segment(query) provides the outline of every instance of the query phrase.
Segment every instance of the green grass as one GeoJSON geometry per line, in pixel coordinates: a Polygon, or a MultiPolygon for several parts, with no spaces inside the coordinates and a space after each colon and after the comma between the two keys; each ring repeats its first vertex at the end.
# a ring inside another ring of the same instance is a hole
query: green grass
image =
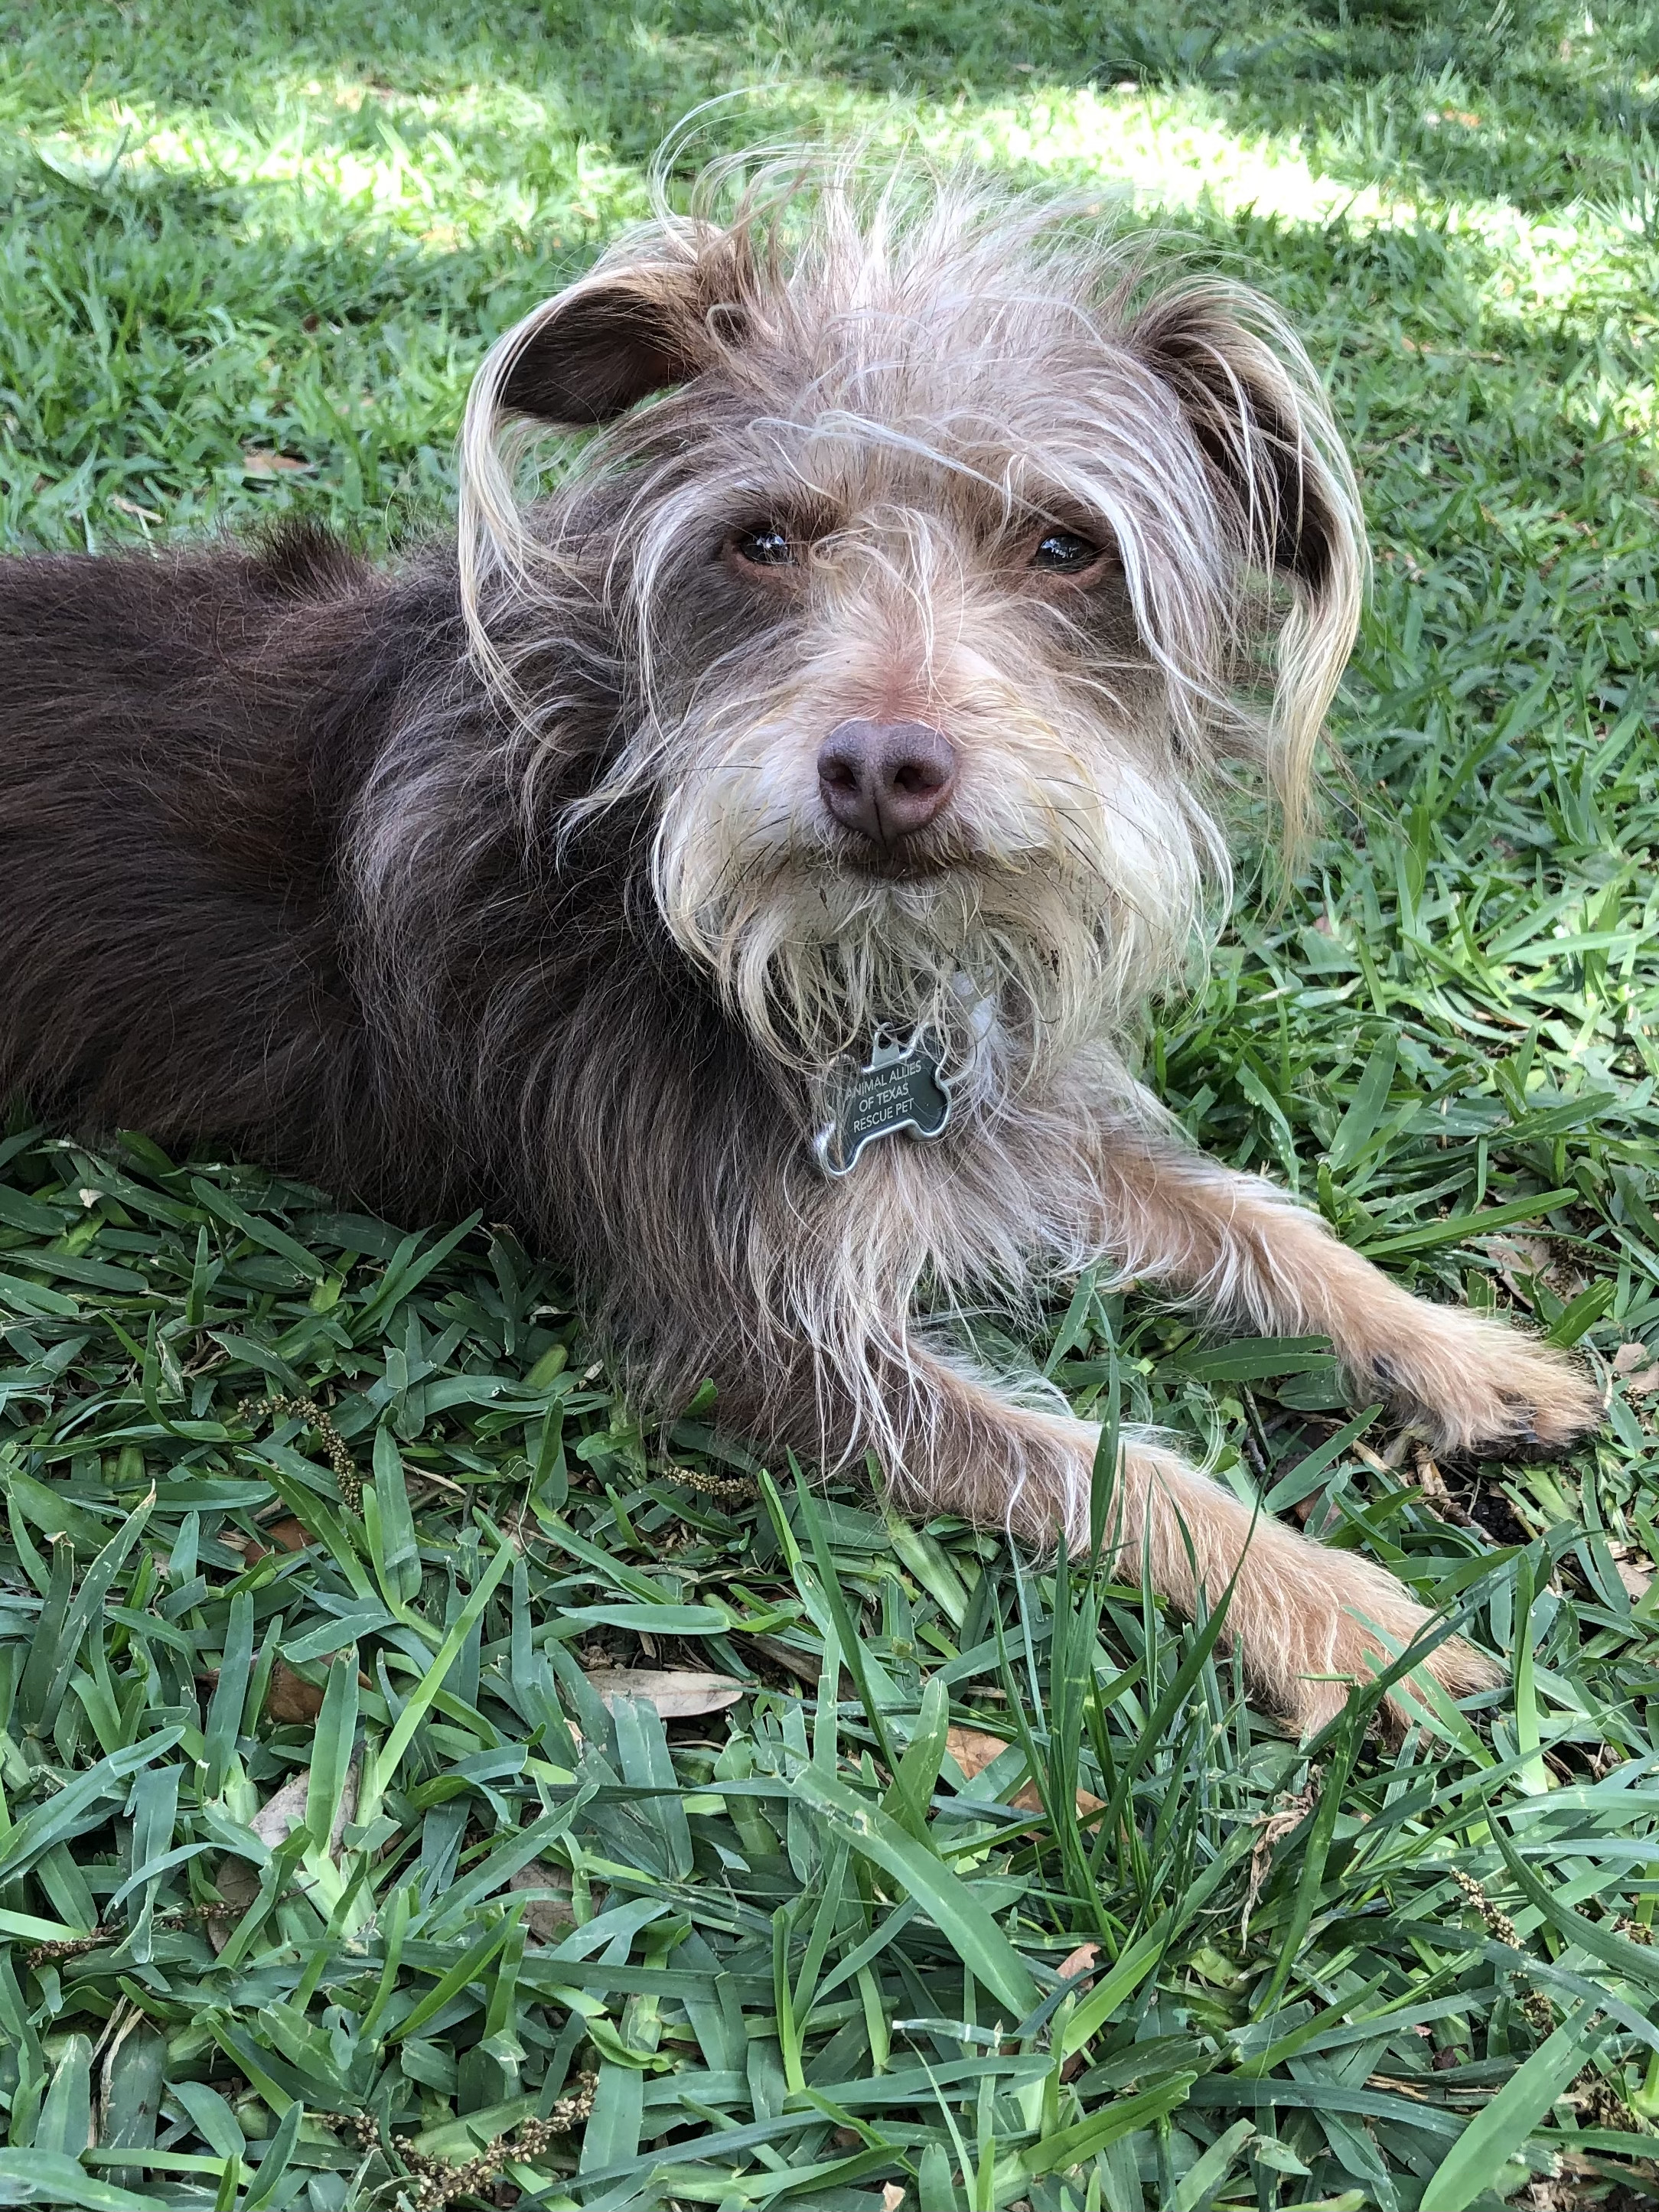
{"type": "Polygon", "coordinates": [[[409,1239],[247,1166],[167,1161],[136,1138],[103,1158],[15,1116],[0,1150],[0,2203],[389,2207],[411,2156],[459,2161],[597,2081],[586,2122],[510,2136],[501,2185],[545,2205],[981,2209],[1630,2207],[1655,2195],[1659,2121],[1659,1670],[1656,1132],[1659,629],[1653,377],[1659,349],[1659,34],[1643,9],[1334,0],[1251,14],[899,0],[602,9],[142,4],[0,9],[0,487],[8,545],[104,545],[307,508],[380,545],[445,514],[462,392],[485,343],[639,208],[651,149],[694,100],[738,87],[703,143],[852,126],[1121,195],[1133,221],[1172,205],[1201,250],[1272,289],[1330,368],[1379,551],[1375,603],[1342,703],[1331,837],[1279,908],[1234,925],[1192,1006],[1169,1010],[1151,1048],[1158,1082],[1207,1147],[1288,1179],[1354,1243],[1431,1296],[1522,1309],[1607,1379],[1609,1426],[1568,1464],[1435,1481],[1336,1394],[1319,1347],[1259,1345],[1227,1358],[1144,1304],[1083,1289],[1034,1352],[1081,1405],[1183,1430],[1237,1489],[1387,1561],[1510,1659],[1505,1688],[1380,1747],[1360,1704],[1310,1747],[1250,1710],[1216,1644],[1122,1586],[1030,1571],[959,1523],[890,1527],[866,1492],[818,1497],[715,1451],[696,1410],[666,1436],[612,1393],[544,1267],[478,1223],[409,1239]],[[713,1669],[741,1687],[725,1711],[684,1719],[596,1698],[585,1667],[713,1669]],[[946,1747],[951,1723],[1007,1741],[976,1777],[946,1747]],[[297,1828],[255,1814],[287,1785],[297,1828]]]}

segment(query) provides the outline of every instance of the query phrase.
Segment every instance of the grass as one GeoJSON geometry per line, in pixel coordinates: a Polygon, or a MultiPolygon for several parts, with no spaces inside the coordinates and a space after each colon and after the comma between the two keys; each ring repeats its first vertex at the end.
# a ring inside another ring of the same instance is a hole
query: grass
{"type": "Polygon", "coordinates": [[[1358,454],[1379,561],[1374,604],[1341,708],[1331,838],[1280,906],[1234,924],[1193,1004],[1167,1011],[1149,1046],[1158,1082],[1207,1147],[1287,1179],[1380,1262],[1431,1296],[1516,1310],[1596,1364],[1609,1424],[1571,1462],[1457,1480],[1395,1449],[1376,1414],[1341,1406],[1320,1345],[1207,1346],[1171,1317],[1085,1284],[1033,1353],[1084,1407],[1183,1430],[1238,1491],[1387,1561],[1510,1659],[1505,1687],[1380,1747],[1362,1700],[1310,1747],[1250,1709],[1209,1625],[1182,1628],[1133,1588],[1032,1570],[959,1523],[890,1524],[866,1491],[815,1494],[714,1443],[699,1407],[664,1433],[614,1394],[547,1267],[477,1221],[408,1237],[246,1165],[167,1160],[137,1136],[100,1157],[15,1114],[0,1148],[0,2203],[241,2208],[532,2203],[938,2211],[1635,2206],[1659,2190],[1659,1788],[1656,878],[1659,605],[1652,388],[1659,339],[1659,40],[1643,9],[1354,0],[1213,12],[906,0],[597,8],[8,5],[0,56],[0,487],[8,545],[106,545],[308,508],[382,546],[446,513],[461,394],[486,342],[641,206],[643,162],[693,100],[737,86],[707,141],[851,126],[1101,189],[1136,221],[1172,206],[1202,252],[1267,285],[1307,331],[1358,454]],[[718,1711],[599,1698],[594,1668],[728,1677],[718,1711]]]}

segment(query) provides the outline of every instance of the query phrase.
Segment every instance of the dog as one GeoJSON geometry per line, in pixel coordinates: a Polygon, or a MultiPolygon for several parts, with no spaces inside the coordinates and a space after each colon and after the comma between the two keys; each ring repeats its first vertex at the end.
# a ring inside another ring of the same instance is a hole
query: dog
{"type": "MultiPolygon", "coordinates": [[[[1489,1319],[1411,1297],[1274,1186],[1194,1152],[1133,1073],[1136,1036],[1227,887],[1230,796],[1254,776],[1272,788],[1292,844],[1309,823],[1322,725],[1355,637],[1367,562],[1355,483],[1316,373],[1272,306],[1060,203],[847,169],[758,176],[638,228],[489,350],[461,430],[459,533],[377,568],[313,528],[158,554],[17,557],[0,565],[0,1084],[63,1127],[216,1140],[409,1219],[483,1206],[515,1220],[569,1272],[641,1398],[667,1413],[714,1377],[724,1428],[835,1468],[875,1454],[896,1507],[960,1512],[1035,1547],[1086,1547],[1097,1431],[1035,1389],[975,1365],[961,1321],[988,1298],[1029,1312],[1085,1267],[1133,1280],[1224,1327],[1328,1336],[1360,1401],[1380,1400],[1437,1449],[1489,1455],[1565,1446],[1599,1420],[1596,1393],[1562,1354],[1489,1319]],[[556,480],[521,496],[530,446],[551,430],[556,480]]],[[[1107,1543],[1185,1613],[1232,1586],[1226,1626],[1256,1690],[1308,1729],[1425,1627],[1425,1613],[1383,1569],[1257,1516],[1157,1437],[1123,1438],[1107,1543]]],[[[1423,1662],[1454,1693],[1496,1680],[1490,1660],[1448,1638],[1423,1662]]]]}

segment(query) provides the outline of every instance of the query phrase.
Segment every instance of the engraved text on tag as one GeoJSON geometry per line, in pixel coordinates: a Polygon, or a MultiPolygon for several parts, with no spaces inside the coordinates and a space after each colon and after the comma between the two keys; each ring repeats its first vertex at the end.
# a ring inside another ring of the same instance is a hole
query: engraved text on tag
{"type": "Polygon", "coordinates": [[[848,1174],[867,1143],[902,1132],[924,1139],[938,1137],[946,1126],[951,1110],[950,1079],[943,1074],[942,1061],[933,1041],[920,1033],[902,1042],[889,1039],[884,1030],[878,1030],[869,1062],[844,1080],[833,1103],[831,1117],[814,1139],[814,1152],[822,1168],[833,1177],[848,1174]]]}

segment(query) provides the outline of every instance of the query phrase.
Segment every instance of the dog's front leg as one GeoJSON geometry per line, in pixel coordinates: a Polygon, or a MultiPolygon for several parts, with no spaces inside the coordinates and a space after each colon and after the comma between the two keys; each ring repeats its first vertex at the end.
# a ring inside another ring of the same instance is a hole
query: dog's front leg
{"type": "Polygon", "coordinates": [[[1486,1456],[1562,1449],[1597,1425],[1603,1412],[1595,1389],[1562,1352],[1491,1319],[1413,1297],[1338,1240],[1322,1219],[1260,1178],[1230,1170],[1200,1154],[1151,1142],[1138,1133],[1117,1128],[1103,1133],[1097,1167],[1104,1212],[1101,1241],[1127,1273],[1169,1291],[1225,1324],[1275,1334],[1328,1334],[1357,1393],[1383,1401],[1437,1450],[1486,1456]]]}
{"type": "MultiPolygon", "coordinates": [[[[1351,1684],[1378,1671],[1422,1630],[1429,1616],[1394,1576],[1352,1552],[1331,1550],[1258,1513],[1160,1444],[1129,1438],[1122,1443],[1107,1529],[1109,1556],[1116,1574],[1138,1581],[1145,1558],[1155,1588],[1182,1616],[1192,1617],[1200,1587],[1212,1607],[1237,1572],[1225,1626],[1256,1688],[1305,1730],[1315,1729],[1340,1707],[1351,1684]]],[[[914,1346],[887,1383],[902,1448],[890,1471],[894,1502],[911,1510],[957,1510],[1047,1551],[1062,1534],[1075,1556],[1089,1545],[1091,1482],[1098,1431],[1082,1421],[1011,1401],[984,1379],[932,1350],[914,1346]]],[[[1498,1679],[1491,1662],[1460,1640],[1443,1640],[1425,1663],[1447,1687],[1460,1695],[1498,1679]]]]}
{"type": "MultiPolygon", "coordinates": [[[[1018,1163],[1012,1195],[989,1177],[937,1177],[918,1154],[895,1152],[852,1199],[842,1186],[799,1205],[759,1210],[749,1267],[728,1271],[728,1312],[744,1304],[747,1319],[726,1359],[699,1349],[686,1372],[720,1372],[722,1417],[736,1429],[835,1466],[878,1453],[896,1506],[921,1513],[952,1510],[1046,1552],[1063,1539],[1076,1556],[1090,1541],[1090,1493],[1099,1432],[1085,1422],[1002,1388],[943,1346],[913,1310],[919,1285],[970,1279],[972,1261],[994,1245],[999,1200],[1017,1212],[1043,1184],[1043,1162],[1018,1163]],[[747,1306],[744,1284],[765,1287],[758,1305],[747,1306]]],[[[1181,1613],[1191,1615],[1201,1589],[1212,1606],[1237,1573],[1226,1626],[1255,1685],[1305,1728],[1339,1708],[1351,1682],[1366,1678],[1419,1635],[1429,1616],[1398,1579],[1352,1552],[1330,1550],[1251,1509],[1161,1443],[1128,1436],[1121,1447],[1107,1539],[1116,1571],[1134,1581],[1146,1559],[1155,1589],[1181,1613]]],[[[1074,1179],[1052,1222],[1101,1249],[1146,1257],[1156,1156],[1141,1142],[1133,1172],[1116,1179],[1103,1166],[1089,1180],[1094,1203],[1074,1179]]],[[[1491,1662],[1460,1642],[1443,1641],[1427,1663],[1447,1687],[1461,1693],[1495,1680],[1491,1662]]],[[[1208,1259],[1198,1258],[1194,1222],[1186,1222],[1187,1288],[1216,1275],[1221,1243],[1212,1236],[1208,1259]]],[[[1309,1220],[1323,1249],[1348,1258],[1309,1220]]]]}

